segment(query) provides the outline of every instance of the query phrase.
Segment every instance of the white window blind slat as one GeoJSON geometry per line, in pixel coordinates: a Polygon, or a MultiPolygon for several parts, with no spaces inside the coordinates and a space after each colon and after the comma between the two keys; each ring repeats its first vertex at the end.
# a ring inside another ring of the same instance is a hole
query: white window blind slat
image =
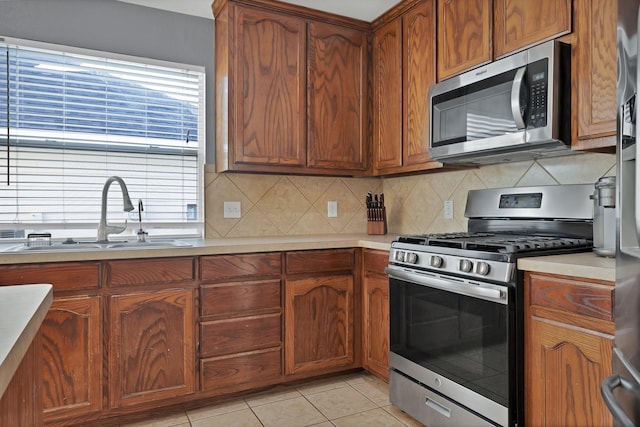
{"type": "MultiPolygon", "coordinates": [[[[78,49],[45,48],[27,43],[0,43],[0,140],[10,144],[10,159],[0,155],[0,172],[5,175],[9,171],[10,183],[0,182],[0,238],[17,235],[6,231],[47,229],[55,235],[69,237],[72,230],[83,236],[99,221],[102,187],[109,176],[116,175],[124,178],[135,207],[141,198],[145,208],[143,215],[145,228],[152,228],[158,234],[201,234],[203,221],[201,196],[203,147],[200,136],[204,134],[204,73],[189,66],[177,67],[159,65],[157,61],[130,60],[77,53],[78,49]]],[[[131,231],[137,227],[137,213],[123,213],[120,186],[113,184],[108,199],[108,221],[121,222],[128,218],[131,231]]]]}

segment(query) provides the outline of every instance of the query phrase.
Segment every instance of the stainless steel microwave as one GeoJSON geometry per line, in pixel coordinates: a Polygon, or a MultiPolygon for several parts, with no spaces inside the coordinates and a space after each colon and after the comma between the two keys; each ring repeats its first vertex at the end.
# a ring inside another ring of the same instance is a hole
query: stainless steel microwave
{"type": "Polygon", "coordinates": [[[514,54],[433,85],[429,93],[429,153],[431,158],[446,163],[488,164],[570,154],[571,126],[570,110],[571,94],[570,46],[556,41],[550,41],[514,54]]]}

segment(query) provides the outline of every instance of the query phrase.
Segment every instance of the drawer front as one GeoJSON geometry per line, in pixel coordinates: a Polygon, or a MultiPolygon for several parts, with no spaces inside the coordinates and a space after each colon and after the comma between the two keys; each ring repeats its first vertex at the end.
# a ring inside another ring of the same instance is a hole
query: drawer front
{"type": "Polygon", "coordinates": [[[355,249],[337,249],[333,250],[318,250],[286,252],[286,267],[287,273],[299,273],[340,271],[353,270],[355,266],[355,249]]]}
{"type": "Polygon", "coordinates": [[[363,263],[365,271],[370,272],[385,274],[384,271],[388,264],[389,258],[389,252],[385,251],[374,250],[364,249],[364,261],[363,263]]]}
{"type": "Polygon", "coordinates": [[[201,286],[201,312],[202,316],[226,317],[232,316],[241,317],[259,313],[280,311],[281,307],[281,284],[280,280],[241,282],[201,286]]]}
{"type": "Polygon", "coordinates": [[[566,278],[533,273],[528,273],[530,284],[530,304],[609,321],[613,321],[613,302],[614,284],[610,282],[601,282],[597,283],[585,281],[575,278],[566,278]]]}
{"type": "Polygon", "coordinates": [[[107,270],[107,282],[109,286],[121,286],[151,284],[156,285],[190,282],[195,281],[194,264],[194,259],[190,257],[182,258],[167,258],[108,261],[106,266],[107,270]]]}
{"type": "Polygon", "coordinates": [[[263,277],[266,276],[275,276],[281,274],[281,254],[277,252],[275,253],[241,254],[236,255],[202,256],[200,260],[201,279],[208,281],[221,281],[246,278],[253,276],[263,277]]]}
{"type": "Polygon", "coordinates": [[[201,324],[201,357],[210,357],[249,351],[264,348],[275,347],[281,345],[281,314],[273,314],[246,318],[205,322],[201,324]]]}
{"type": "Polygon", "coordinates": [[[282,375],[281,348],[276,348],[252,352],[201,360],[201,384],[203,390],[213,390],[222,389],[226,387],[232,387],[235,389],[244,389],[253,388],[255,384],[267,380],[276,379],[282,375]]]}
{"type": "Polygon", "coordinates": [[[80,263],[72,262],[67,263],[53,263],[4,266],[0,267],[0,285],[48,283],[52,284],[54,291],[59,290],[70,290],[98,288],[100,283],[100,264],[97,262],[84,262],[80,263]]]}

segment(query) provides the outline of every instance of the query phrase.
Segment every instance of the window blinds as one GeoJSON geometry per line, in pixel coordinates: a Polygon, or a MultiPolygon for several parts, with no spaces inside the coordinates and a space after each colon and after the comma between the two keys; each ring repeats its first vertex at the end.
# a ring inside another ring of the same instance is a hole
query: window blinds
{"type": "MultiPolygon", "coordinates": [[[[109,176],[116,175],[124,179],[135,207],[138,199],[144,200],[143,225],[172,234],[201,234],[201,202],[203,148],[199,138],[204,134],[204,75],[201,71],[91,55],[17,44],[0,43],[0,140],[6,144],[0,159],[0,229],[48,229],[51,233],[69,237],[70,231],[57,233],[53,230],[86,229],[98,227],[102,186],[109,176]]],[[[131,229],[137,228],[138,213],[124,214],[119,186],[111,185],[107,217],[110,222],[121,222],[129,216],[131,229]]]]}

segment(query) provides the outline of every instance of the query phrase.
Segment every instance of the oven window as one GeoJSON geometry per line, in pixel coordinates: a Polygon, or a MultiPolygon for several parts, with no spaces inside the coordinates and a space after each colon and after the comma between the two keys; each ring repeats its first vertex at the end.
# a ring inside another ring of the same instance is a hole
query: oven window
{"type": "Polygon", "coordinates": [[[508,406],[509,398],[509,359],[508,332],[509,315],[508,306],[394,279],[390,279],[390,327],[391,351],[409,360],[470,389],[504,406],[508,406]]]}

